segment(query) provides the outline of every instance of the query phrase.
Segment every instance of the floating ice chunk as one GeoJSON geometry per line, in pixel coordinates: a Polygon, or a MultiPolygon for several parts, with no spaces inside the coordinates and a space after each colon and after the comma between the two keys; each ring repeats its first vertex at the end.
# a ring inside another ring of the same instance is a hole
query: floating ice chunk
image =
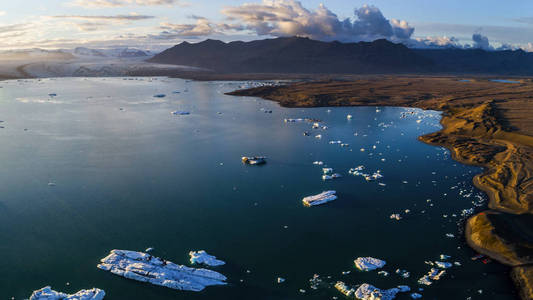
{"type": "Polygon", "coordinates": [[[52,290],[50,286],[48,286],[41,289],[34,291],[31,296],[29,300],[99,300],[104,299],[105,293],[104,291],[96,288],[94,288],[87,290],[81,290],[74,294],[67,294],[59,292],[52,290]]]}
{"type": "Polygon", "coordinates": [[[323,180],[329,180],[338,178],[342,177],[342,175],[338,173],[335,173],[330,175],[324,174],[322,177],[323,180]]]}
{"type": "Polygon", "coordinates": [[[396,214],[391,214],[390,217],[390,219],[400,220],[403,218],[399,215],[401,214],[394,213],[396,214]]]}
{"type": "Polygon", "coordinates": [[[449,238],[453,238],[456,236],[454,234],[448,233],[444,235],[449,238]]]}
{"type": "Polygon", "coordinates": [[[257,165],[261,165],[266,163],[266,157],[260,156],[255,156],[249,157],[243,156],[241,159],[244,164],[257,165]]]}
{"type": "Polygon", "coordinates": [[[384,267],[386,263],[386,262],[382,260],[370,257],[359,257],[354,261],[355,265],[359,270],[364,271],[369,271],[384,267]]]}
{"type": "Polygon", "coordinates": [[[412,299],[417,299],[422,298],[422,295],[418,293],[413,293],[410,295],[412,299]]]}
{"type": "Polygon", "coordinates": [[[347,117],[348,120],[352,119],[352,115],[348,114],[347,117]]]}
{"type": "Polygon", "coordinates": [[[176,115],[188,115],[191,113],[187,111],[174,111],[172,112],[171,113],[171,114],[176,115]]]}
{"type": "Polygon", "coordinates": [[[398,269],[394,272],[404,278],[409,278],[410,276],[410,272],[409,272],[405,270],[398,269]]]}
{"type": "Polygon", "coordinates": [[[406,285],[400,285],[396,287],[398,288],[400,292],[408,292],[412,289],[408,286],[406,285]]]}
{"type": "Polygon", "coordinates": [[[328,174],[333,172],[333,169],[331,168],[324,168],[322,169],[324,174],[328,174]]]}
{"type": "Polygon", "coordinates": [[[452,263],[447,262],[435,261],[435,265],[440,268],[444,269],[452,267],[452,263]]]}
{"type": "Polygon", "coordinates": [[[348,287],[344,282],[340,281],[338,281],[334,286],[337,290],[343,294],[348,297],[352,296],[355,292],[355,289],[348,287]]]}
{"type": "Polygon", "coordinates": [[[155,249],[152,247],[148,247],[150,248],[145,249],[146,254],[147,253],[152,251],[155,249]]]}
{"type": "Polygon", "coordinates": [[[336,192],[337,191],[331,190],[327,191],[325,191],[319,194],[311,196],[304,197],[302,200],[305,206],[313,206],[323,204],[337,199],[336,192]]]}
{"type": "Polygon", "coordinates": [[[384,300],[390,300],[394,299],[397,293],[401,290],[397,288],[388,289],[386,290],[382,290],[371,285],[366,283],[364,283],[356,290],[354,294],[357,299],[364,300],[373,300],[377,299],[384,300]]]}
{"type": "Polygon", "coordinates": [[[321,136],[323,135],[319,134],[315,136],[315,138],[320,139],[323,137],[321,136]]]}
{"type": "Polygon", "coordinates": [[[204,264],[210,266],[217,266],[224,265],[225,261],[219,260],[214,256],[208,254],[203,250],[199,250],[201,251],[190,251],[189,254],[190,258],[190,262],[193,264],[204,264]]]}
{"type": "Polygon", "coordinates": [[[389,273],[386,271],[380,271],[379,270],[378,275],[381,275],[385,277],[389,276],[389,273]]]}
{"type": "Polygon", "coordinates": [[[324,164],[323,161],[314,161],[313,164],[316,165],[323,165],[324,164]]]}
{"type": "Polygon", "coordinates": [[[285,282],[285,279],[281,277],[278,277],[277,280],[278,285],[279,284],[285,282]]]}
{"type": "Polygon", "coordinates": [[[330,144],[340,144],[343,142],[339,140],[333,140],[328,143],[330,144]]]}
{"type": "Polygon", "coordinates": [[[451,256],[443,254],[441,254],[440,257],[441,260],[446,260],[451,258],[451,256]]]}
{"type": "Polygon", "coordinates": [[[225,285],[226,276],[212,270],[191,268],[173,263],[151,255],[146,253],[126,250],[112,250],[109,255],[101,260],[98,268],[126,278],[179,290],[198,291],[202,291],[206,286],[221,285],[225,285]]]}

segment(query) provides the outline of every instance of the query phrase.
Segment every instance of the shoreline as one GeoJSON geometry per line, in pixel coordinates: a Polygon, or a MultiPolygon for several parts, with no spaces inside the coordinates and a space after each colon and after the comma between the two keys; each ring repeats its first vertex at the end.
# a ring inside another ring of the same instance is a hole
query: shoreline
{"type": "Polygon", "coordinates": [[[285,86],[252,88],[228,93],[239,96],[253,96],[278,102],[282,106],[293,107],[342,106],[401,106],[435,110],[443,112],[441,122],[442,130],[418,137],[420,141],[432,145],[446,147],[451,153],[452,159],[464,164],[483,167],[483,172],[474,176],[473,181],[474,186],[487,194],[489,198],[488,209],[468,218],[465,225],[465,236],[467,244],[476,251],[512,268],[511,275],[516,287],[523,299],[533,299],[533,185],[530,179],[533,172],[533,127],[523,126],[519,130],[511,131],[511,125],[528,118],[528,114],[520,114],[520,110],[524,110],[533,88],[530,78],[521,80],[520,86],[523,90],[517,93],[516,88],[484,82],[487,78],[473,79],[482,82],[472,89],[458,89],[450,84],[459,85],[458,81],[464,77],[429,78],[393,76],[383,76],[384,85],[368,81],[364,84],[337,82],[321,82],[299,83],[285,86]],[[498,102],[494,98],[508,95],[517,99],[513,113],[520,116],[517,120],[501,117],[505,100],[498,102]],[[450,96],[446,89],[438,87],[443,83],[447,84],[454,97],[450,96]],[[376,93],[377,88],[389,88],[382,93],[376,93]],[[416,85],[414,81],[427,81],[421,85],[416,85]],[[396,98],[394,92],[404,93],[396,98]],[[505,127],[502,123],[512,123],[505,127]]]}

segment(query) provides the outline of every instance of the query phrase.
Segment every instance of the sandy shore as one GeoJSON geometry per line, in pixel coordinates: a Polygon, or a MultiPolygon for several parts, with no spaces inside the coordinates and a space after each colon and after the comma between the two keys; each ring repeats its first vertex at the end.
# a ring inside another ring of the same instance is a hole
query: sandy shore
{"type": "Polygon", "coordinates": [[[523,299],[533,299],[533,221],[533,116],[533,80],[529,78],[514,79],[519,83],[503,83],[491,82],[489,77],[473,78],[406,76],[372,76],[351,80],[327,80],[315,82],[304,82],[275,87],[264,87],[232,92],[231,95],[254,96],[279,102],[283,106],[292,107],[343,106],[404,106],[443,111],[442,130],[418,138],[424,142],[449,148],[454,159],[462,163],[484,167],[483,173],[475,176],[474,185],[489,195],[489,209],[471,217],[466,223],[466,241],[473,249],[513,268],[512,277],[523,299]]]}

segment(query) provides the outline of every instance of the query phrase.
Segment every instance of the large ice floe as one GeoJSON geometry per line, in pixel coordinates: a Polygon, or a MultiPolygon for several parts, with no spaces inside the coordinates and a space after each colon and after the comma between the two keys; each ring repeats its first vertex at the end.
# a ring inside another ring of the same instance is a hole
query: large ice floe
{"type": "Polygon", "coordinates": [[[31,296],[29,300],[100,300],[104,299],[105,293],[104,291],[96,288],[94,288],[87,290],[81,290],[73,294],[68,294],[52,290],[50,286],[48,286],[41,289],[34,291],[31,296]]]}
{"type": "Polygon", "coordinates": [[[386,263],[386,262],[382,260],[370,257],[359,257],[355,260],[354,261],[355,265],[359,270],[364,271],[369,271],[384,267],[386,263]]]}
{"type": "Polygon", "coordinates": [[[397,286],[399,287],[383,290],[378,288],[370,284],[365,283],[360,285],[357,289],[348,287],[344,282],[340,281],[335,284],[335,288],[343,294],[348,297],[354,297],[361,300],[391,300],[395,298],[398,293],[411,291],[408,286],[397,286]]]}
{"type": "Polygon", "coordinates": [[[323,204],[337,199],[336,192],[337,191],[331,190],[327,191],[325,191],[319,194],[311,196],[303,197],[302,201],[305,206],[313,206],[323,204]]]}
{"type": "Polygon", "coordinates": [[[210,255],[203,250],[198,250],[200,251],[190,251],[189,254],[190,258],[190,262],[193,264],[204,264],[210,266],[218,266],[223,265],[226,263],[223,261],[218,259],[214,256],[210,255]]]}
{"type": "Polygon", "coordinates": [[[151,255],[146,253],[126,250],[112,250],[109,255],[101,260],[98,268],[126,278],[149,283],[179,290],[198,291],[202,291],[206,286],[221,285],[225,285],[226,276],[212,270],[191,268],[173,263],[151,255]]]}

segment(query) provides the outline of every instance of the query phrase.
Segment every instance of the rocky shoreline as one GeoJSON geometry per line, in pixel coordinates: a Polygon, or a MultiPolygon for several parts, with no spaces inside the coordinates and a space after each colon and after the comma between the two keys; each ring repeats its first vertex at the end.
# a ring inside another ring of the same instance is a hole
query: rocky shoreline
{"type": "Polygon", "coordinates": [[[521,79],[516,83],[495,83],[488,78],[477,78],[465,80],[455,77],[387,76],[373,76],[353,81],[335,80],[295,83],[290,85],[261,87],[231,92],[231,95],[259,97],[279,102],[281,106],[292,107],[342,106],[402,106],[443,111],[442,126],[440,131],[418,137],[423,142],[448,148],[454,159],[462,163],[484,167],[484,172],[475,176],[474,181],[475,186],[487,193],[490,199],[489,210],[477,214],[467,220],[465,232],[467,243],[475,250],[511,267],[511,276],[523,299],[533,299],[533,121],[530,113],[533,109],[533,103],[529,102],[533,94],[533,79],[521,79]]]}

